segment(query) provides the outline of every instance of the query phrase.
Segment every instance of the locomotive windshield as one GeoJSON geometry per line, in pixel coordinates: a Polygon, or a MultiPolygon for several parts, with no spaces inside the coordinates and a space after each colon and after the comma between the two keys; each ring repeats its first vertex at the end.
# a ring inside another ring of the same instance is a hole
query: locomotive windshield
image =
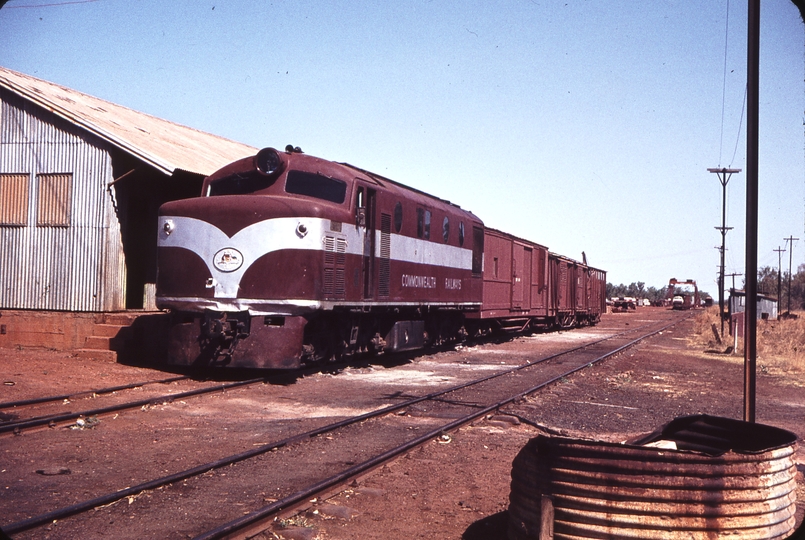
{"type": "Polygon", "coordinates": [[[343,181],[318,174],[294,170],[288,172],[285,189],[287,193],[303,195],[317,198],[339,204],[343,203],[345,200],[347,184],[343,181]]]}
{"type": "MultiPolygon", "coordinates": [[[[288,171],[285,187],[286,193],[308,196],[339,204],[345,202],[347,186],[346,182],[319,174],[295,170],[288,171]]],[[[232,175],[212,181],[208,187],[207,196],[239,195],[256,193],[269,187],[274,184],[277,178],[276,176],[267,176],[256,171],[252,171],[232,175]]]]}
{"type": "Polygon", "coordinates": [[[251,172],[236,174],[219,179],[214,181],[209,184],[207,196],[235,195],[242,194],[248,194],[256,192],[271,186],[276,181],[276,177],[269,177],[254,171],[251,172]]]}

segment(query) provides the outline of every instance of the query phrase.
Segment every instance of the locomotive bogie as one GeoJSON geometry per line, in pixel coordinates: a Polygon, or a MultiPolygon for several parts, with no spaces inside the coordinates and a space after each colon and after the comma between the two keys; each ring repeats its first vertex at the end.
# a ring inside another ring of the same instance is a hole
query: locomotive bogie
{"type": "Polygon", "coordinates": [[[307,320],[303,317],[278,317],[252,316],[247,312],[220,312],[206,311],[202,313],[172,312],[172,321],[168,339],[168,363],[182,366],[281,369],[293,369],[301,366],[302,340],[307,320]]]}

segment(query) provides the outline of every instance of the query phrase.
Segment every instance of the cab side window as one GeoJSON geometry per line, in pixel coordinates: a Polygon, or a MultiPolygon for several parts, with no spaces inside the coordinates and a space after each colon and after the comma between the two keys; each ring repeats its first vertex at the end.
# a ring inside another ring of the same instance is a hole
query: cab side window
{"type": "Polygon", "coordinates": [[[417,212],[417,233],[418,237],[429,241],[430,235],[431,212],[418,207],[417,212]]]}
{"type": "Polygon", "coordinates": [[[366,205],[364,187],[358,187],[356,197],[356,224],[360,227],[366,226],[366,205]]]}
{"type": "Polygon", "coordinates": [[[403,220],[403,211],[401,202],[397,202],[394,209],[394,228],[396,233],[399,233],[401,229],[403,220]]]}

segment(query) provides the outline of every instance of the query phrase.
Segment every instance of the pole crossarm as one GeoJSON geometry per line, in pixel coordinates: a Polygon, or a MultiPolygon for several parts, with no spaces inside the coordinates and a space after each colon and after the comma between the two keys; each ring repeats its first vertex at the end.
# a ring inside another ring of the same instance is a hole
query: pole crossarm
{"type": "Polygon", "coordinates": [[[741,169],[724,168],[707,168],[708,172],[717,174],[722,186],[726,187],[727,184],[732,174],[739,173],[741,172],[741,169]]]}

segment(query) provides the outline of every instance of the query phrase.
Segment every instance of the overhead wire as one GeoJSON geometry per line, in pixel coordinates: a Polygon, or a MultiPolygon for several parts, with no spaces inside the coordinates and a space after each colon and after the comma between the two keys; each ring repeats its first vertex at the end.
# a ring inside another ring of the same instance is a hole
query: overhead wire
{"type": "MultiPolygon", "coordinates": [[[[66,0],[64,1],[47,3],[43,4],[12,5],[6,5],[5,8],[8,9],[41,8],[44,7],[54,7],[66,5],[89,3],[96,2],[100,0],[66,0]]],[[[0,6],[1,8],[4,4],[6,2],[0,1],[0,6]]]]}
{"type": "Polygon", "coordinates": [[[727,7],[725,27],[725,35],[724,58],[722,84],[722,99],[721,122],[720,144],[718,166],[721,167],[721,163],[723,147],[724,131],[724,119],[725,115],[727,64],[728,42],[729,16],[729,0],[727,0],[727,7]]]}
{"type": "Polygon", "coordinates": [[[742,123],[745,112],[745,107],[746,103],[748,86],[745,84],[745,90],[744,97],[742,101],[742,107],[741,114],[739,122],[738,131],[736,138],[736,141],[732,157],[728,166],[731,167],[737,153],[738,146],[740,139],[742,127],[742,123]]]}
{"type": "MultiPolygon", "coordinates": [[[[719,154],[719,167],[721,167],[723,157],[724,131],[726,108],[727,77],[729,41],[729,23],[730,1],[727,0],[726,8],[724,48],[724,57],[722,77],[722,102],[720,143],[719,154]]],[[[729,161],[728,168],[731,168],[735,160],[742,133],[747,96],[747,85],[745,85],[741,111],[733,153],[729,161]]],[[[725,269],[729,267],[731,272],[735,272],[734,268],[738,268],[735,258],[732,254],[731,238],[728,234],[725,244],[725,269]]],[[[729,221],[729,204],[726,209],[727,215],[724,220],[729,221]]],[[[731,186],[726,187],[728,195],[730,190],[731,186]]]]}

